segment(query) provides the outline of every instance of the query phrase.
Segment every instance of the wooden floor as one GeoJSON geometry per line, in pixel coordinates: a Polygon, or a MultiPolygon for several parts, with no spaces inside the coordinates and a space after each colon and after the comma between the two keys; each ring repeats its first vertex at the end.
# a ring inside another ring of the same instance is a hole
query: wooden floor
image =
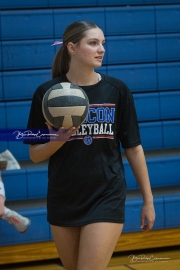
{"type": "MultiPolygon", "coordinates": [[[[108,266],[107,270],[129,270],[127,269],[136,270],[180,270],[180,228],[172,228],[174,229],[153,230],[147,233],[138,232],[124,233],[121,235],[115,248],[113,256],[108,266]]],[[[62,270],[64,269],[60,263],[55,245],[53,241],[47,241],[49,242],[31,243],[7,246],[0,246],[0,269],[3,270],[62,270]]]]}
{"type": "MultiPolygon", "coordinates": [[[[159,250],[163,247],[171,247],[180,246],[180,228],[171,228],[173,229],[152,230],[147,233],[137,232],[126,233],[122,233],[117,243],[115,248],[114,253],[119,252],[131,252],[131,250],[137,251],[140,250],[145,250],[150,249],[159,248],[159,250]]],[[[57,250],[53,241],[48,241],[46,242],[32,243],[12,245],[8,246],[0,246],[0,269],[2,269],[2,265],[15,263],[32,262],[37,261],[41,261],[53,259],[57,259],[58,255],[57,250]]]]}
{"type": "MultiPolygon", "coordinates": [[[[141,250],[133,252],[134,251],[128,252],[123,252],[115,253],[112,258],[107,269],[108,270],[153,270],[176,270],[180,269],[180,246],[176,246],[176,247],[146,250],[145,252],[141,250]]],[[[0,266],[0,270],[64,270],[60,263],[58,259],[54,259],[52,260],[47,260],[39,262],[28,262],[19,264],[3,265],[0,266]]]]}

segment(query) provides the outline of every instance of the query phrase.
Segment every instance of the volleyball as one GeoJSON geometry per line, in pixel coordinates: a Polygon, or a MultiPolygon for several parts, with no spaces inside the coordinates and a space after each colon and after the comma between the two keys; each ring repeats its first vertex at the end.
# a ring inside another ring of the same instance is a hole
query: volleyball
{"type": "Polygon", "coordinates": [[[49,124],[53,127],[58,129],[63,126],[65,129],[69,129],[71,127],[77,127],[84,121],[88,114],[89,102],[88,98],[84,90],[78,86],[68,82],[63,82],[55,85],[50,88],[44,95],[42,102],[42,109],[44,117],[49,124]]]}

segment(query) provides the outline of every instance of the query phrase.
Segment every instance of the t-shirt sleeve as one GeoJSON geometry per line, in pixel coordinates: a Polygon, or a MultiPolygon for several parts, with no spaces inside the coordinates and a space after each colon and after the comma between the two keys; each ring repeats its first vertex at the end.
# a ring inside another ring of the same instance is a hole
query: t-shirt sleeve
{"type": "Polygon", "coordinates": [[[129,148],[134,147],[141,144],[140,134],[139,129],[137,116],[133,97],[130,91],[127,86],[124,86],[124,90],[123,94],[121,98],[121,104],[119,110],[121,111],[120,113],[121,115],[119,123],[118,134],[121,144],[123,148],[129,148]]]}
{"type": "Polygon", "coordinates": [[[38,88],[37,91],[34,93],[31,105],[28,122],[27,125],[27,137],[26,135],[23,141],[24,144],[32,144],[45,143],[49,141],[49,135],[48,137],[49,132],[47,127],[45,123],[46,121],[43,115],[42,108],[43,91],[38,91],[38,88]],[[47,133],[47,137],[46,135],[47,133]]]}

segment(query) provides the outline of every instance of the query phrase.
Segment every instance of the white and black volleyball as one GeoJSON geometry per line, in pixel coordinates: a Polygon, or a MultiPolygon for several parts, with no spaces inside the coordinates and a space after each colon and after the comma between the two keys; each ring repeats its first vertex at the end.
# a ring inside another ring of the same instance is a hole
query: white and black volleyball
{"type": "Polygon", "coordinates": [[[78,86],[68,82],[63,82],[55,85],[48,90],[43,97],[42,106],[43,115],[48,123],[55,128],[59,129],[61,127],[67,129],[71,127],[78,127],[85,119],[88,113],[89,103],[88,97],[83,89],[78,86]]]}

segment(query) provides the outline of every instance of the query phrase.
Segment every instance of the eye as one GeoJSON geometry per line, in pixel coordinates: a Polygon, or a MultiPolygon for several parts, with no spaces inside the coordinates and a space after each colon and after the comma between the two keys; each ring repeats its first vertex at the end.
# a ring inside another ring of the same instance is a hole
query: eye
{"type": "Polygon", "coordinates": [[[97,46],[97,42],[95,41],[91,41],[90,44],[95,46],[96,44],[97,46]]]}

